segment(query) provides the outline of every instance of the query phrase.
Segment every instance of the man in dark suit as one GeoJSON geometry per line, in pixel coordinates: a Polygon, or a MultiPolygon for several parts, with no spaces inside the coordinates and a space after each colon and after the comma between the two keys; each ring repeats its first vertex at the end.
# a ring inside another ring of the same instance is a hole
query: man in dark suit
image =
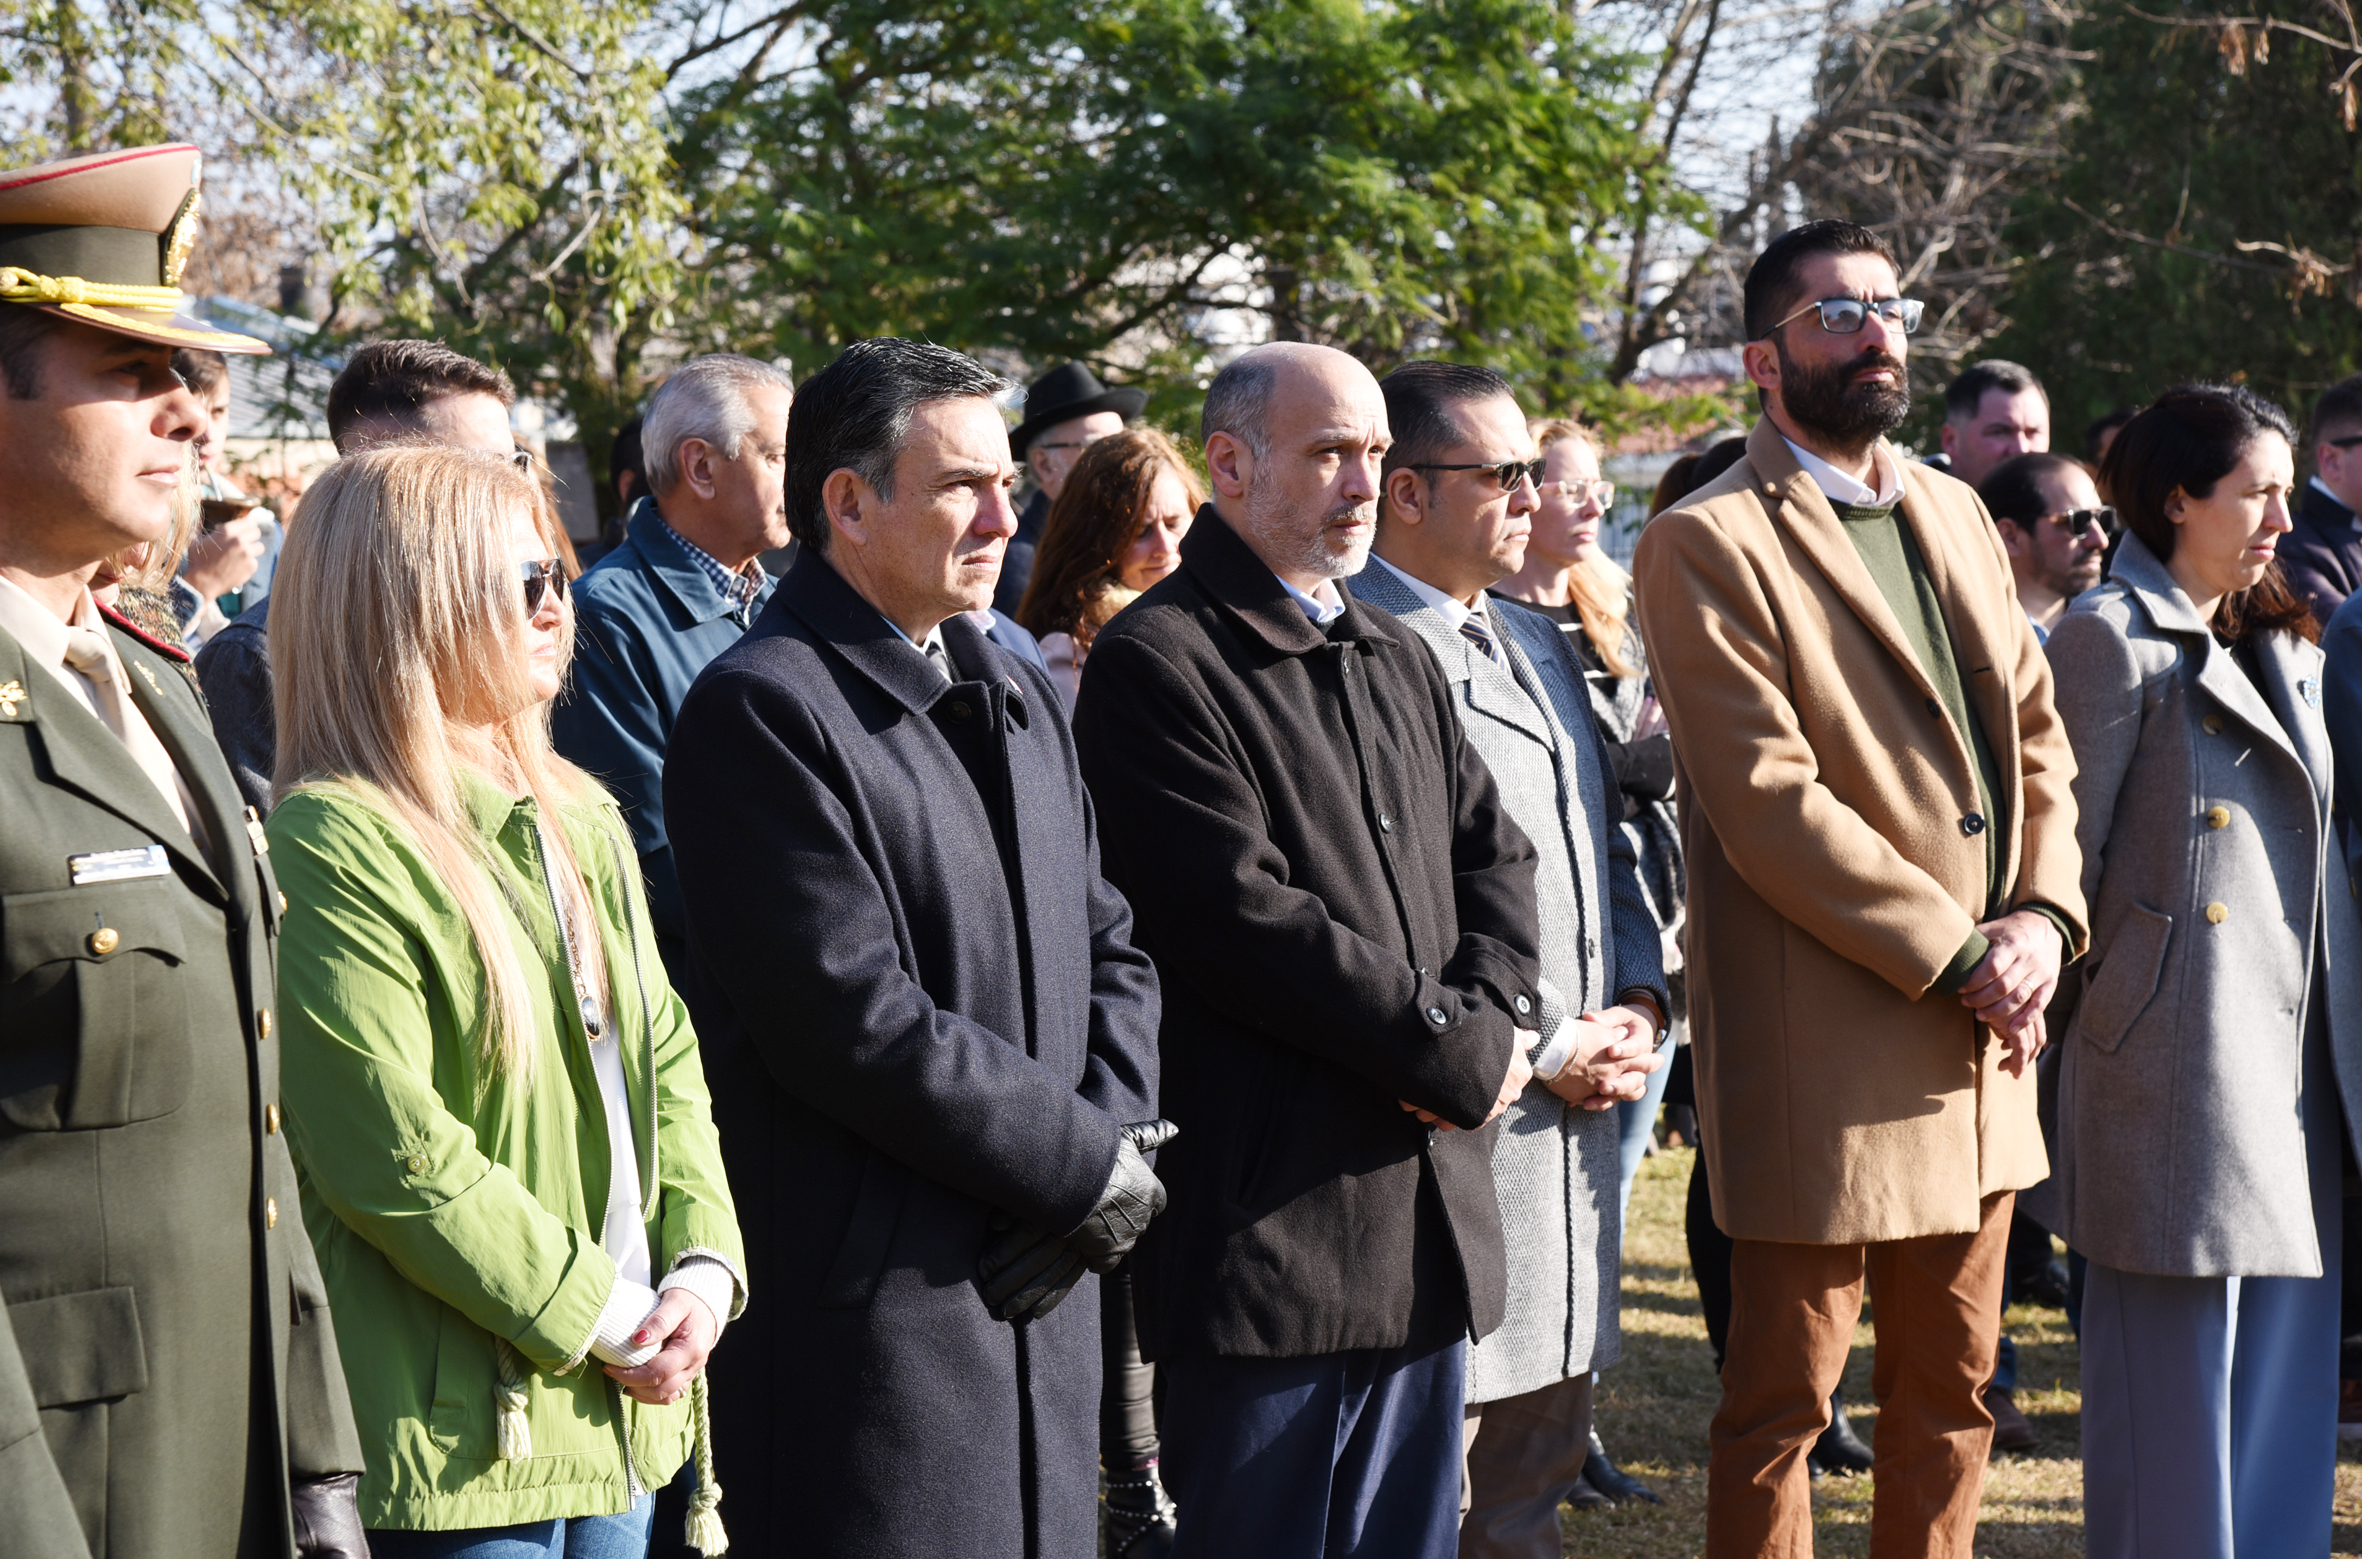
{"type": "Polygon", "coordinates": [[[785,496],[801,554],[754,627],[690,689],[665,760],[665,802],[704,1005],[697,1013],[728,1164],[768,1321],[731,1330],[715,1355],[714,1439],[736,1526],[795,1554],[1093,1555],[1097,1537],[1097,1418],[1101,1377],[1095,1271],[1111,1270],[1164,1199],[1143,1155],[1156,1146],[1155,971],[1130,942],[1130,911],[1100,875],[1095,825],[1048,675],[991,643],[968,616],[989,599],[1014,521],[1006,430],[991,399],[1005,383],[956,352],[887,338],[857,343],[800,391],[788,424],[785,496]]]}
{"type": "Polygon", "coordinates": [[[1461,726],[1446,676],[1412,630],[1339,589],[1367,560],[1388,433],[1386,401],[1364,367],[1331,349],[1287,343],[1251,350],[1216,377],[1202,414],[1213,500],[1184,538],[1181,565],[1102,631],[1087,662],[1076,733],[1115,883],[1132,901],[1168,996],[1161,1048],[1168,1111],[1184,1132],[1162,1161],[1173,1201],[1135,1260],[1142,1352],[1165,1371],[1164,1468],[1181,1513],[1175,1555],[1449,1554],[1460,1497],[1467,1345],[1502,1324],[1507,1276],[1487,1124],[1524,1091],[1540,1008],[1535,854],[1461,726]]]}
{"type": "Polygon", "coordinates": [[[2326,626],[2344,601],[2362,585],[2362,524],[2356,517],[2362,506],[2362,373],[2333,384],[2316,401],[2311,420],[2314,471],[2291,511],[2291,532],[2281,541],[2278,556],[2289,584],[2309,603],[2318,622],[2326,626]]]}
{"type": "Polygon", "coordinates": [[[1022,422],[1009,434],[1012,458],[1024,464],[1035,490],[1017,518],[1017,532],[1009,542],[992,606],[1004,620],[1017,611],[1027,586],[1048,513],[1082,449],[1094,440],[1120,431],[1146,407],[1147,392],[1135,387],[1105,388],[1086,364],[1068,362],[1049,372],[1027,389],[1022,422]]]}
{"type": "Polygon", "coordinates": [[[104,1554],[208,1558],[365,1553],[354,1496],[362,1461],[320,1275],[303,1223],[278,1100],[273,943],[281,910],[260,827],[244,807],[178,654],[97,607],[87,585],[104,558],[165,537],[204,411],[169,364],[174,345],[259,354],[265,345],[175,314],[178,272],[193,242],[197,149],[160,145],[0,174],[0,479],[0,935],[0,1373],[0,1550],[27,1559],[85,1559],[104,1554]]]}

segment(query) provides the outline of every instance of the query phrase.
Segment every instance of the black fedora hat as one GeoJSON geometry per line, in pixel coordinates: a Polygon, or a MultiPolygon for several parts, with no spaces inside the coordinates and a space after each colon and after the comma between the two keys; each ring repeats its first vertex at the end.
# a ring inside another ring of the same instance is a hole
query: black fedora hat
{"type": "Polygon", "coordinates": [[[1147,392],[1135,387],[1105,388],[1086,364],[1070,362],[1050,371],[1028,388],[1024,404],[1025,418],[1010,434],[1013,457],[1022,462],[1032,441],[1043,432],[1059,423],[1100,412],[1114,412],[1128,421],[1138,416],[1148,400],[1147,392]]]}

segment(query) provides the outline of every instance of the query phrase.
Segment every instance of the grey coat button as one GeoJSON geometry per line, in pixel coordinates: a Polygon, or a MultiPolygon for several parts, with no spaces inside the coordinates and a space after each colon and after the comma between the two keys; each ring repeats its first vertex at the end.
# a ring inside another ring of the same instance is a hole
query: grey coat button
{"type": "Polygon", "coordinates": [[[1393,825],[1390,815],[1381,813],[1377,819],[1382,832],[1391,832],[1393,825]]]}

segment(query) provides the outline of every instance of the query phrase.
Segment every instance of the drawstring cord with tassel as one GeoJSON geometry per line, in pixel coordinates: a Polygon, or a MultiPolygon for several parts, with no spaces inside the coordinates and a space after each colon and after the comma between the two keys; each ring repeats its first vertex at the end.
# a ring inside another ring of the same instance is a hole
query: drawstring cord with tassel
{"type": "Polygon", "coordinates": [[[728,1550],[728,1539],[717,1510],[723,1494],[715,1475],[712,1450],[708,1377],[702,1370],[691,1387],[694,1434],[694,1453],[699,1481],[689,1500],[685,1534],[686,1543],[711,1559],[717,1559],[728,1550]]]}
{"type": "MultiPolygon", "coordinates": [[[[702,1371],[692,1384],[693,1450],[698,1475],[697,1486],[689,1500],[684,1536],[687,1543],[709,1559],[718,1559],[728,1551],[729,1541],[717,1509],[723,1495],[714,1470],[708,1377],[702,1371]]],[[[532,1455],[525,1372],[521,1357],[506,1339],[496,1339],[497,1451],[502,1460],[522,1460],[532,1455]]]]}
{"type": "Polygon", "coordinates": [[[522,1460],[532,1456],[526,1373],[523,1360],[507,1340],[496,1338],[497,1455],[503,1460],[522,1460]]]}

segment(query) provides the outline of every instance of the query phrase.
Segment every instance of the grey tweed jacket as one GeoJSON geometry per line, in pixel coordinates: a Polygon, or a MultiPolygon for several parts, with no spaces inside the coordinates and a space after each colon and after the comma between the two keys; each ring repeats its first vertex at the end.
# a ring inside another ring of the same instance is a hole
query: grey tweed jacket
{"type": "Polygon", "coordinates": [[[2302,1043],[2308,1003],[2326,1006],[2337,1081],[2349,1120],[2362,1120],[2362,928],[2331,831],[2332,751],[2322,712],[2322,651],[2286,633],[2259,642],[2253,680],[2218,642],[2163,564],[2136,538],[2126,538],[2105,584],[2080,597],[2047,640],[2059,711],[2075,751],[2074,789],[2092,938],[2070,1024],[2058,1032],[2052,1228],[2092,1260],[2125,1271],[2174,1276],[2316,1276],[2321,1273],[2300,1109],[2302,1043]]]}
{"type": "MultiPolygon", "coordinates": [[[[1638,987],[1667,1004],[1657,932],[1628,831],[1612,825],[1621,816],[1607,755],[1580,668],[1550,620],[1495,598],[1485,603],[1509,659],[1506,668],[1487,657],[1375,559],[1349,584],[1357,599],[1394,614],[1435,656],[1453,692],[1466,733],[1491,770],[1508,812],[1536,843],[1542,978],[1558,992],[1568,1015],[1597,1009],[1638,987]]],[[[1573,1108],[1536,1082],[1500,1121],[1492,1165],[1508,1254],[1508,1310],[1501,1328],[1470,1346],[1468,1400],[1479,1404],[1523,1394],[1613,1362],[1621,1351],[1617,1311],[1621,1241],[1617,1112],[1573,1108]]]]}

